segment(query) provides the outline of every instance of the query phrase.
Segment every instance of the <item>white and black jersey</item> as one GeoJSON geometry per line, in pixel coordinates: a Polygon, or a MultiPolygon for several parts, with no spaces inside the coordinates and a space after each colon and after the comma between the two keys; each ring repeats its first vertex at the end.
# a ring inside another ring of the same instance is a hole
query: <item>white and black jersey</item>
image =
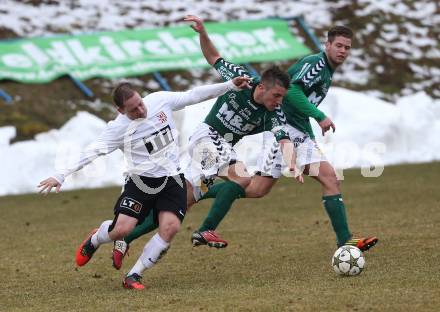
{"type": "Polygon", "coordinates": [[[58,182],[63,183],[66,176],[80,169],[101,155],[105,155],[119,149],[123,152],[127,167],[127,173],[147,177],[155,177],[174,176],[180,174],[178,134],[172,115],[172,111],[180,110],[186,106],[198,103],[221,95],[229,91],[237,89],[233,82],[228,82],[198,87],[185,92],[171,92],[163,91],[152,93],[142,99],[146,108],[147,118],[132,120],[121,113],[115,120],[109,122],[100,137],[90,145],[81,155],[78,161],[54,175],[58,182]]]}

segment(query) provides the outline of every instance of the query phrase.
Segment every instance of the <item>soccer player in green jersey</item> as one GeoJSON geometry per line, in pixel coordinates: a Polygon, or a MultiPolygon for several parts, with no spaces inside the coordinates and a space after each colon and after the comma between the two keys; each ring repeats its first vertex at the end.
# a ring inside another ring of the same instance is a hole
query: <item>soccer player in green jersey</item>
{"type": "MultiPolygon", "coordinates": [[[[185,178],[187,182],[187,204],[188,208],[201,199],[218,176],[226,180],[218,192],[216,198],[206,219],[199,229],[193,233],[192,240],[194,244],[208,244],[216,248],[225,247],[226,243],[216,236],[214,230],[229,210],[224,207],[231,207],[233,201],[245,195],[245,188],[251,183],[251,178],[242,162],[238,161],[233,147],[242,137],[266,131],[280,145],[280,152],[292,171],[296,171],[295,153],[286,128],[285,117],[280,106],[289,86],[289,75],[276,67],[272,67],[264,72],[261,77],[253,77],[251,84],[252,88],[237,92],[231,91],[218,98],[203,123],[199,125],[191,136],[188,146],[191,163],[185,171],[185,178]]],[[[250,76],[241,66],[230,63],[221,57],[205,31],[202,20],[194,16],[185,17],[185,21],[194,22],[193,29],[199,33],[201,48],[206,59],[219,73],[223,80],[227,81],[239,76],[250,76]]],[[[146,220],[122,241],[116,241],[113,256],[113,266],[118,269],[127,250],[127,243],[156,227],[153,215],[146,220]]],[[[297,174],[297,181],[302,182],[302,176],[297,174]]]]}
{"type": "MultiPolygon", "coordinates": [[[[289,137],[294,144],[297,156],[297,164],[307,174],[320,183],[322,187],[322,200],[336,234],[337,245],[354,245],[364,251],[375,245],[379,239],[375,237],[353,237],[348,226],[345,207],[342,197],[339,183],[334,169],[316,144],[310,122],[310,118],[316,119],[322,130],[322,135],[331,128],[335,132],[335,126],[329,117],[319,110],[318,106],[325,97],[331,84],[333,73],[341,65],[349,55],[353,33],[349,28],[342,26],[336,26],[329,30],[325,50],[319,53],[304,57],[288,69],[290,79],[290,87],[283,101],[282,109],[287,119],[289,137]]],[[[268,194],[281,175],[282,169],[282,160],[279,154],[279,145],[270,136],[264,133],[264,152],[259,155],[259,170],[246,188],[246,198],[259,198],[268,194]]],[[[224,186],[220,183],[211,188],[204,198],[217,197],[224,186]]],[[[207,242],[208,246],[224,247],[227,243],[217,235],[214,239],[222,242],[222,246],[214,242],[207,242]]],[[[222,209],[229,210],[230,206],[224,206],[222,209]]]]}

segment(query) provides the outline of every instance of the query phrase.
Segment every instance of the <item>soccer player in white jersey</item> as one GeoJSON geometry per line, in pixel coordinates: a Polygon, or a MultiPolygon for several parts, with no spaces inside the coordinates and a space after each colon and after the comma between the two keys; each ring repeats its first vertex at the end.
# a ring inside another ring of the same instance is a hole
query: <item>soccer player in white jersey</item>
{"type": "Polygon", "coordinates": [[[185,92],[155,92],[143,98],[132,87],[129,83],[123,83],[117,86],[113,93],[113,99],[120,113],[115,120],[109,122],[101,135],[81,156],[78,162],[39,183],[40,193],[48,194],[54,187],[58,193],[65,178],[91,162],[99,156],[108,154],[119,148],[123,152],[128,166],[126,181],[122,192],[114,207],[115,219],[104,221],[98,228],[93,230],[80,245],[76,253],[76,264],[81,267],[88,262],[101,244],[113,242],[124,237],[152,211],[159,226],[158,231],[145,246],[141,255],[134,266],[126,276],[123,282],[123,287],[131,289],[143,289],[141,278],[144,270],[153,266],[167,250],[173,237],[178,231],[186,212],[186,183],[179,164],[179,151],[177,139],[177,132],[171,112],[215,97],[232,90],[236,91],[249,87],[249,78],[238,77],[227,82],[197,87],[185,92]]]}

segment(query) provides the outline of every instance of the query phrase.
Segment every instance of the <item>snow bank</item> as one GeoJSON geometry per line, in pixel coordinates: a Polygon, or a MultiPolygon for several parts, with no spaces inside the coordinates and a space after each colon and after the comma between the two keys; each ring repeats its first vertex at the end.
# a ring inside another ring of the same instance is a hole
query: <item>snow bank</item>
{"type": "MultiPolygon", "coordinates": [[[[402,98],[394,105],[370,96],[340,88],[332,88],[320,107],[336,124],[336,133],[328,133],[322,138],[319,127],[313,122],[316,138],[329,160],[337,168],[363,167],[374,176],[381,173],[380,165],[427,162],[440,160],[440,101],[435,101],[422,92],[402,98]],[[370,166],[374,166],[373,171],[369,171],[370,166]]],[[[0,128],[0,162],[4,165],[0,182],[0,195],[36,192],[39,181],[53,174],[55,170],[79,155],[80,151],[99,135],[105,126],[105,122],[87,112],[79,112],[76,116],[67,122],[62,128],[37,135],[34,140],[9,144],[10,140],[15,136],[15,129],[11,127],[0,128]]],[[[101,158],[67,179],[62,189],[90,188],[113,185],[121,185],[123,181],[124,160],[121,152],[117,151],[112,154],[101,158]]],[[[189,107],[185,110],[183,122],[180,126],[183,150],[190,134],[204,118],[214,102],[213,100],[189,107]]],[[[261,135],[256,135],[242,140],[237,147],[238,155],[253,169],[261,141],[261,135]]]]}

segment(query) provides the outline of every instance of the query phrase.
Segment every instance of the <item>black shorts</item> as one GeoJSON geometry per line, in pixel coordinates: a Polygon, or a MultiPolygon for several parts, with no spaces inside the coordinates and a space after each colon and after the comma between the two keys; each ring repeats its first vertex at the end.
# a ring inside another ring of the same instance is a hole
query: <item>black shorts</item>
{"type": "Polygon", "coordinates": [[[174,213],[182,222],[186,213],[186,185],[184,175],[181,174],[177,176],[156,178],[137,176],[132,176],[128,177],[124,186],[123,191],[116,203],[114,210],[115,216],[122,214],[130,216],[138,219],[138,223],[142,223],[149,214],[152,209],[157,223],[158,221],[158,212],[163,211],[169,211],[174,213]]]}

